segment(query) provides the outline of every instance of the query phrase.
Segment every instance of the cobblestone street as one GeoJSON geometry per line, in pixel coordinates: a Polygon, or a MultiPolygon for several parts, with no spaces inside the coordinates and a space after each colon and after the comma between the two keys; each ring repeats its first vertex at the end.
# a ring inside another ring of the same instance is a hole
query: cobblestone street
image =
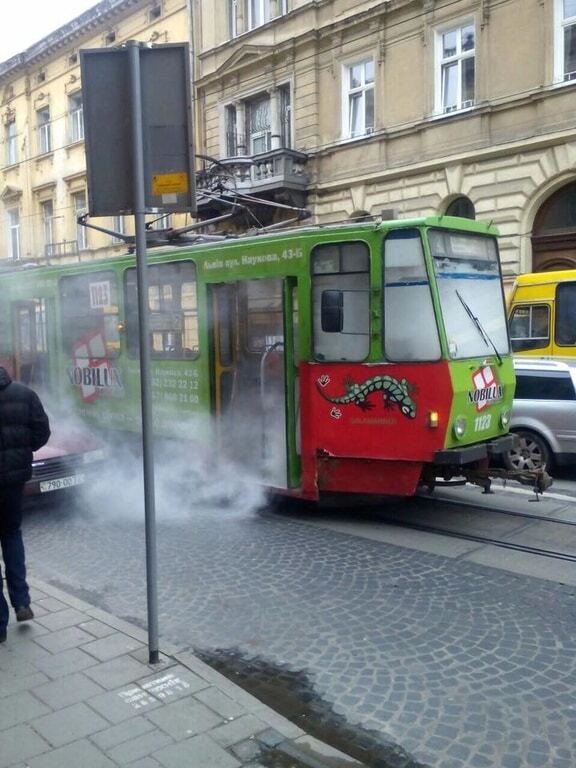
{"type": "MultiPolygon", "coordinates": [[[[267,511],[236,511],[232,508],[193,508],[179,520],[158,521],[160,637],[201,653],[204,658],[235,659],[252,666],[255,675],[294,675],[294,685],[315,698],[314,710],[368,742],[393,767],[420,763],[445,768],[520,767],[572,768],[576,763],[576,631],[575,588],[338,532],[300,519],[267,511]]],[[[121,522],[83,512],[81,505],[29,510],[25,529],[30,573],[114,614],[144,626],[146,618],[144,526],[132,519],[121,522]]]]}

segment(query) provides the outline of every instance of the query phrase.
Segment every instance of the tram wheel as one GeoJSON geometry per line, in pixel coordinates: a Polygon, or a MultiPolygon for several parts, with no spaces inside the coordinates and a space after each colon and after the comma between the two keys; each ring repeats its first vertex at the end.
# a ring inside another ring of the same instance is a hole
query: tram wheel
{"type": "Polygon", "coordinates": [[[513,430],[519,439],[518,446],[504,455],[504,462],[507,468],[513,470],[531,470],[543,468],[545,466],[549,468],[551,464],[551,452],[547,443],[540,435],[530,430],[521,429],[519,430],[513,430]]]}

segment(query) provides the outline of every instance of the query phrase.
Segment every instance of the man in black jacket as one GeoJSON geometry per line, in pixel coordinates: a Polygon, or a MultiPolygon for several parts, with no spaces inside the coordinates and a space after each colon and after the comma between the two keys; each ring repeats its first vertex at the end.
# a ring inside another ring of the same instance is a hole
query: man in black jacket
{"type": "MultiPolygon", "coordinates": [[[[48,441],[50,434],[49,421],[37,393],[20,383],[13,382],[6,370],[0,366],[0,540],[9,600],[15,610],[17,621],[27,621],[34,617],[30,604],[30,596],[26,577],[25,554],[21,530],[23,489],[25,483],[32,475],[32,453],[48,441]]],[[[0,570],[0,643],[6,640],[6,631],[9,615],[9,607],[2,590],[2,575],[0,570]]]]}

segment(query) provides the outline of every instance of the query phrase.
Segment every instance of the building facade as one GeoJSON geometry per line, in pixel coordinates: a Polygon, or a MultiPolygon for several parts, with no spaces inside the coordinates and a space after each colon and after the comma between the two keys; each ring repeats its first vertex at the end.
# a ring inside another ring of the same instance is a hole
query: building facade
{"type": "Polygon", "coordinates": [[[205,221],[228,211],[233,197],[239,194],[249,214],[241,223],[277,224],[305,207],[320,225],[353,218],[455,214],[491,220],[500,228],[504,274],[576,266],[576,124],[572,116],[576,92],[576,0],[163,0],[104,0],[86,14],[0,67],[0,95],[4,145],[0,147],[0,258],[64,257],[67,250],[96,255],[119,247],[103,234],[76,230],[75,215],[87,205],[78,48],[117,45],[129,39],[193,43],[193,97],[199,177],[198,216],[205,221]]]}
{"type": "MultiPolygon", "coordinates": [[[[77,223],[77,217],[87,211],[86,161],[84,139],[84,123],[79,50],[117,46],[130,39],[161,43],[185,42],[190,39],[189,10],[186,0],[104,0],[74,20],[0,66],[0,259],[62,261],[92,258],[125,250],[125,245],[119,238],[83,227],[77,223]]],[[[130,217],[119,217],[93,222],[120,234],[134,230],[130,217]]]]}

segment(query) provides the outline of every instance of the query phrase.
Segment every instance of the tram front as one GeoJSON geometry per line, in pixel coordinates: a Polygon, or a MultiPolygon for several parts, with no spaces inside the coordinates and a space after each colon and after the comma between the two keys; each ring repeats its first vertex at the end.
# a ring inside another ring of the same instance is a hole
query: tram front
{"type": "Polygon", "coordinates": [[[410,222],[386,222],[379,227],[381,237],[376,243],[340,242],[338,268],[329,265],[320,245],[312,254],[313,352],[315,359],[309,371],[310,410],[302,413],[312,423],[312,430],[303,430],[304,473],[304,483],[310,490],[347,491],[387,494],[410,495],[423,485],[462,481],[489,484],[491,458],[511,448],[513,437],[508,432],[515,380],[509,342],[495,229],[477,222],[443,217],[410,222]]]}

